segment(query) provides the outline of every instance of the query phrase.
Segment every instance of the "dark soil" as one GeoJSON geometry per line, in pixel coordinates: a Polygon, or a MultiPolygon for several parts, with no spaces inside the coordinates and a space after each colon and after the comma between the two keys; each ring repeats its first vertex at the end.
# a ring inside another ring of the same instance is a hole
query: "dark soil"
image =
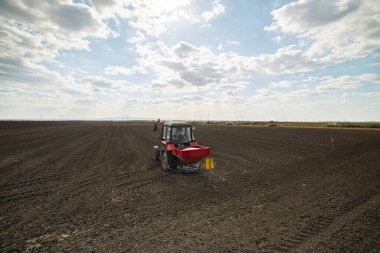
{"type": "Polygon", "coordinates": [[[380,252],[380,131],[368,130],[231,126],[196,126],[195,134],[200,144],[210,146],[216,161],[216,168],[213,172],[210,186],[208,172],[203,170],[196,174],[173,173],[161,170],[160,163],[153,159],[152,146],[160,143],[151,123],[74,122],[1,122],[0,127],[0,252],[52,252],[252,252],[380,252]],[[334,148],[330,138],[334,136],[334,148]]]}

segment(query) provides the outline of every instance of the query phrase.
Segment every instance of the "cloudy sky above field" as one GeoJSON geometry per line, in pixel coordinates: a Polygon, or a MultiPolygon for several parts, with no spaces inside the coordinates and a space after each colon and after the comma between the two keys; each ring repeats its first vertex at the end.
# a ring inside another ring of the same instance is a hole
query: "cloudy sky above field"
{"type": "Polygon", "coordinates": [[[380,2],[376,0],[309,1],[305,0],[296,1],[200,0],[128,0],[124,1],[108,0],[59,1],[1,0],[0,8],[0,119],[90,119],[128,116],[133,117],[151,117],[191,119],[270,120],[298,120],[305,121],[336,120],[359,121],[380,121],[380,2]]]}

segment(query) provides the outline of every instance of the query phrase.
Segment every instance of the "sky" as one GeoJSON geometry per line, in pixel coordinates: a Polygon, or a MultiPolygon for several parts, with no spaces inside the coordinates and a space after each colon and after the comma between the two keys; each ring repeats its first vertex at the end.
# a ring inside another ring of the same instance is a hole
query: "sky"
{"type": "Polygon", "coordinates": [[[257,0],[124,0],[53,0],[49,1],[29,0],[1,0],[0,8],[0,119],[67,120],[71,119],[82,120],[113,118],[132,118],[136,117],[199,120],[266,120],[289,121],[380,121],[380,0],[321,0],[317,1],[257,0]]]}

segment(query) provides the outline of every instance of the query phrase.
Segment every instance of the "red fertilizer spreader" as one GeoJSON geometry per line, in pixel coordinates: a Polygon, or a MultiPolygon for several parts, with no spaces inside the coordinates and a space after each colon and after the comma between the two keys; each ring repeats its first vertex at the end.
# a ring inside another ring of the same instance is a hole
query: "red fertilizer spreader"
{"type": "Polygon", "coordinates": [[[193,164],[198,162],[204,158],[205,157],[210,155],[211,151],[210,147],[208,147],[197,145],[192,145],[194,146],[182,147],[175,147],[172,152],[173,155],[177,157],[181,160],[185,162],[187,164],[193,164]]]}

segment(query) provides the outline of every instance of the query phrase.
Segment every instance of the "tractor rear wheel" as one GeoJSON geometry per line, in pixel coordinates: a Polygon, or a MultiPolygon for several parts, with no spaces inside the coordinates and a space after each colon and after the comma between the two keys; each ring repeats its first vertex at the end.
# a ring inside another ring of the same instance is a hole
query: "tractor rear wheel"
{"type": "Polygon", "coordinates": [[[160,154],[161,164],[163,170],[173,170],[177,169],[177,166],[175,158],[171,153],[170,151],[166,151],[166,149],[162,147],[161,150],[160,154]]]}

